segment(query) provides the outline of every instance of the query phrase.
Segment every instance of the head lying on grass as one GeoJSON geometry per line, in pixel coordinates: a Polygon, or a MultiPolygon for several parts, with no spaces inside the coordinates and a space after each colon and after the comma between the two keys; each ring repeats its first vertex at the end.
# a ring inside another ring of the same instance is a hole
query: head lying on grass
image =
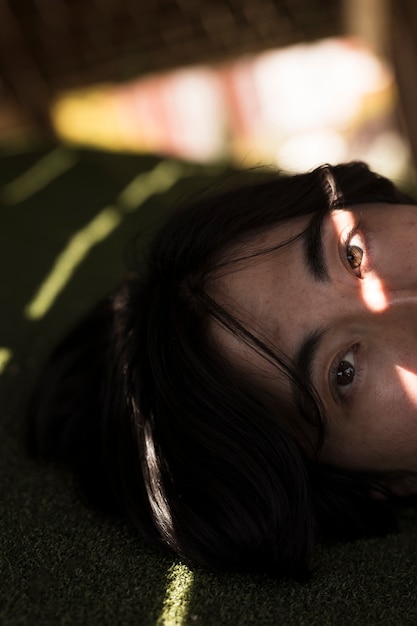
{"type": "Polygon", "coordinates": [[[326,539],[347,539],[386,532],[394,528],[393,503],[399,497],[417,492],[417,338],[417,212],[412,200],[361,163],[322,167],[310,173],[293,176],[246,174],[245,183],[175,212],[154,241],[147,259],[129,280],[103,302],[55,350],[45,370],[31,406],[32,440],[39,454],[64,461],[74,469],[91,501],[106,511],[122,513],[150,540],[166,545],[181,556],[217,569],[237,569],[303,576],[314,542],[326,539]]]}

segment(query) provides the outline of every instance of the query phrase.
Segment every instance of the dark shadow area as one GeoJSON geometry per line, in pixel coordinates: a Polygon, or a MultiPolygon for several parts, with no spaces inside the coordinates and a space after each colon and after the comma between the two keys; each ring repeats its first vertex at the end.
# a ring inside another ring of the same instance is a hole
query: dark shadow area
{"type": "MultiPolygon", "coordinates": [[[[72,476],[60,468],[28,458],[24,442],[26,404],[41,364],[60,336],[88,309],[120,280],[124,272],[124,253],[134,235],[139,243],[142,233],[145,240],[178,199],[211,182],[213,172],[208,168],[188,167],[188,173],[162,195],[151,196],[138,209],[126,214],[110,235],[91,248],[43,316],[38,319],[28,319],[25,309],[73,234],[81,230],[105,207],[114,203],[118,195],[134,177],[152,170],[159,161],[156,157],[139,157],[76,152],[73,166],[21,202],[13,205],[4,202],[1,208],[1,276],[0,345],[4,361],[0,381],[0,486],[1,581],[0,620],[2,624],[30,623],[43,624],[74,623],[155,623],[162,610],[171,558],[146,544],[121,522],[105,519],[82,503],[72,476]]],[[[40,159],[54,150],[54,145],[39,152],[0,158],[0,179],[3,186],[30,171],[40,159]]]]}

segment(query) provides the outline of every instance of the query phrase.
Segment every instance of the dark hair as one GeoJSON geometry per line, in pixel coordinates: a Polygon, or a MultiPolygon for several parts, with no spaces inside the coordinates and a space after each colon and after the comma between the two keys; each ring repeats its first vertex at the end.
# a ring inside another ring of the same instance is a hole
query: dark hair
{"type": "Polygon", "coordinates": [[[361,163],[321,167],[307,174],[290,176],[245,174],[245,184],[205,196],[183,210],[176,210],[156,237],[146,260],[131,279],[97,306],[55,350],[44,371],[30,407],[32,448],[40,455],[66,462],[77,474],[90,500],[102,509],[125,514],[143,535],[174,550],[178,554],[214,568],[237,569],[303,576],[315,541],[325,538],[348,539],[393,530],[394,518],[389,496],[374,498],[373,492],[382,488],[377,478],[322,465],[291,435],[288,424],[302,420],[314,427],[318,447],[325,428],[322,408],[314,390],[305,387],[294,369],[279,352],[218,303],[208,287],[218,269],[235,261],[227,255],[231,248],[285,221],[311,214],[310,230],[328,210],[365,203],[414,203],[386,179],[375,174],[361,163]],[[214,319],[275,365],[289,380],[296,391],[297,403],[268,395],[232,364],[210,340],[209,327],[214,319]]]}

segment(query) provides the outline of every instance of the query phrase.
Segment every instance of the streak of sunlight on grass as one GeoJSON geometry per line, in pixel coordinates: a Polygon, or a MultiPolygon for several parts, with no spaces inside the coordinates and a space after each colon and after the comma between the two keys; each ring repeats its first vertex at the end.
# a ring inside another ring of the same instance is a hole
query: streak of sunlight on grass
{"type": "Polygon", "coordinates": [[[168,575],[168,584],[161,614],[157,622],[157,626],[182,626],[186,617],[188,609],[188,603],[190,591],[193,581],[193,574],[184,564],[176,564],[170,568],[168,575]]]}
{"type": "Polygon", "coordinates": [[[43,317],[71,277],[78,266],[87,255],[92,247],[103,240],[118,226],[122,219],[120,214],[114,207],[106,207],[85,227],[74,235],[69,241],[66,247],[58,256],[51,271],[32,300],[25,309],[25,314],[28,319],[34,320],[43,317]]]}
{"type": "Polygon", "coordinates": [[[6,348],[0,348],[0,374],[2,374],[12,357],[12,351],[6,348]]]}
{"type": "Polygon", "coordinates": [[[8,205],[15,205],[25,200],[48,185],[53,180],[58,177],[73,166],[77,162],[77,157],[75,153],[71,152],[60,146],[39,160],[31,167],[11,182],[4,186],[0,198],[2,202],[8,205]]]}
{"type": "Polygon", "coordinates": [[[113,232],[123,219],[123,214],[135,211],[153,194],[162,193],[175,184],[187,172],[187,166],[168,161],[164,161],[155,166],[153,170],[138,175],[127,185],[117,198],[117,205],[104,208],[84,227],[72,236],[63,251],[58,255],[50,272],[40,286],[34,297],[25,309],[25,316],[32,320],[39,319],[45,315],[78,267],[87,255],[94,245],[98,244],[113,232]]]}
{"type": "Polygon", "coordinates": [[[168,161],[162,161],[156,165],[152,171],[140,174],[133,179],[118,196],[117,203],[124,212],[130,212],[136,210],[147,198],[156,193],[160,194],[167,190],[185,174],[186,166],[176,162],[168,161]]]}

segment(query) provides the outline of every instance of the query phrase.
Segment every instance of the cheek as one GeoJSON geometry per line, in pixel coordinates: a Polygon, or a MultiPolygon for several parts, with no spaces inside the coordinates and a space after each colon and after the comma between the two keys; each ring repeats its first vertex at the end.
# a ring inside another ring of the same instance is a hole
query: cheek
{"type": "Polygon", "coordinates": [[[417,376],[416,372],[399,365],[395,365],[395,373],[398,382],[396,388],[397,403],[405,404],[407,409],[412,414],[415,421],[417,421],[417,376]]]}
{"type": "Polygon", "coordinates": [[[375,381],[364,402],[369,421],[373,424],[373,428],[381,433],[381,437],[385,433],[410,430],[410,434],[417,433],[417,376],[415,368],[406,369],[403,365],[392,364],[388,367],[381,367],[375,381]]]}
{"type": "Polygon", "coordinates": [[[391,215],[384,214],[378,221],[372,220],[369,225],[371,261],[372,268],[385,285],[389,288],[417,288],[417,211],[413,206],[412,209],[404,209],[405,215],[396,219],[391,215]]]}
{"type": "Polygon", "coordinates": [[[365,469],[385,471],[396,470],[417,470],[417,374],[396,365],[394,370],[390,372],[390,376],[381,376],[374,389],[363,403],[362,411],[359,407],[356,425],[358,429],[357,443],[358,447],[358,459],[365,469]]]}
{"type": "Polygon", "coordinates": [[[412,236],[404,234],[401,236],[394,238],[394,241],[388,241],[383,245],[379,258],[379,264],[381,268],[381,277],[386,276],[388,279],[393,278],[395,282],[391,286],[395,288],[406,288],[408,289],[417,287],[417,261],[416,257],[417,243],[417,238],[413,235],[416,229],[414,225],[412,232],[412,236]],[[391,249],[391,255],[386,253],[391,249]]]}
{"type": "Polygon", "coordinates": [[[377,381],[354,405],[348,413],[329,423],[328,431],[321,456],[322,461],[353,470],[372,471],[387,471],[404,470],[417,471],[417,375],[398,366],[393,370],[386,372],[387,376],[381,371],[377,381]]]}

